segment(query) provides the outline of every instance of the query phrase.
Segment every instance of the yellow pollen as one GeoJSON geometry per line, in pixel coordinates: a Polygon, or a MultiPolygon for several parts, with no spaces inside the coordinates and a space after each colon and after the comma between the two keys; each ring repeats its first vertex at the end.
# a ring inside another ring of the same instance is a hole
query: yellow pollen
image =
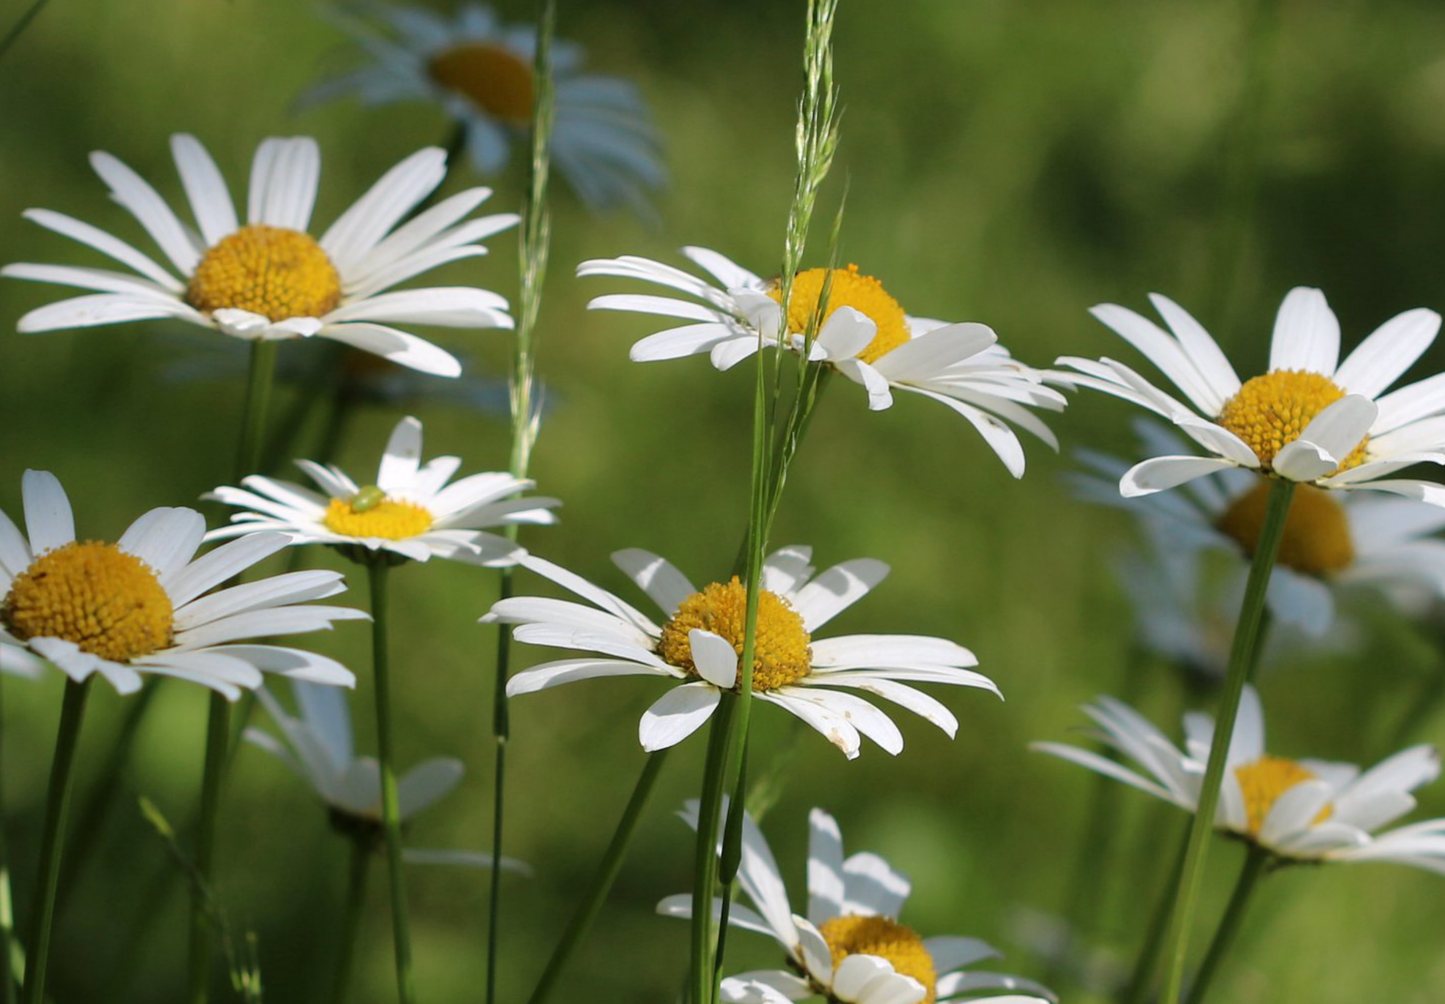
{"type": "Polygon", "coordinates": [[[462,95],[493,117],[516,124],[523,124],[531,118],[534,98],[534,75],[529,63],[502,46],[485,42],[467,42],[443,51],[432,57],[427,65],[428,73],[440,85],[462,95]]]}
{"type": "Polygon", "coordinates": [[[429,530],[433,524],[432,514],[424,508],[409,502],[382,497],[377,501],[366,494],[364,490],[348,500],[334,498],[330,500],[322,522],[328,529],[345,536],[400,540],[414,537],[429,530]]]}
{"type": "MultiPolygon", "coordinates": [[[[1265,473],[1272,472],[1272,461],[1283,447],[1298,439],[1311,420],[1330,405],[1344,397],[1345,392],[1329,378],[1317,373],[1299,370],[1277,370],[1248,380],[1235,395],[1225,403],[1217,419],[1218,424],[1238,436],[1255,452],[1265,473]]],[[[1358,466],[1364,459],[1367,436],[1348,455],[1337,470],[1343,470],[1358,466]]]]}
{"type": "MultiPolygon", "coordinates": [[[[727,640],[741,657],[745,634],[746,588],[735,575],[727,584],[713,583],[684,600],[675,614],[663,625],[658,654],[669,664],[696,675],[688,632],[694,628],[708,631],[727,640]]],[[[796,682],[809,674],[811,667],[810,635],[804,628],[801,616],[782,598],[767,590],[761,590],[759,595],[752,685],[755,690],[767,691],[796,682]]]]}
{"type": "Polygon", "coordinates": [[[59,638],[76,644],[81,650],[111,661],[123,663],[166,647],[172,640],[173,606],[153,571],[145,562],[111,544],[91,541],[70,543],[41,554],[14,581],[0,608],[0,622],[19,640],[41,637],[59,638]]]}
{"type": "MultiPolygon", "coordinates": [[[[824,323],[840,306],[849,306],[868,316],[877,326],[876,336],[857,357],[865,362],[871,363],[911,339],[904,309],[883,287],[879,279],[859,273],[857,264],[849,264],[846,269],[833,269],[829,291],[827,314],[823,319],[824,323]]],[[[816,311],[829,270],[817,268],[798,272],[794,279],[788,313],[788,329],[790,333],[803,334],[816,311]]],[[[775,286],[768,295],[781,304],[781,288],[775,286]]]]}
{"type": "Polygon", "coordinates": [[[206,313],[225,308],[240,309],[264,316],[275,322],[296,317],[321,317],[336,307],[342,294],[340,276],[323,249],[312,237],[298,231],[261,224],[248,224],[209,248],[195,269],[187,289],[186,302],[206,313]]]}
{"type": "Polygon", "coordinates": [[[851,915],[833,918],[820,925],[819,929],[831,952],[834,969],[850,954],[866,954],[886,959],[898,973],[914,978],[926,988],[923,1004],[931,1004],[935,1000],[936,978],[934,964],[921,939],[913,930],[887,917],[851,915]]]}
{"type": "MultiPolygon", "coordinates": [[[[1302,782],[1315,779],[1316,775],[1296,761],[1287,758],[1264,755],[1259,759],[1236,769],[1235,774],[1242,790],[1247,818],[1247,831],[1250,836],[1258,835],[1277,800],[1289,789],[1302,782]]],[[[1325,806],[1313,821],[1315,825],[1331,816],[1331,807],[1325,806]]]]}
{"type": "MultiPolygon", "coordinates": [[[[1281,564],[1304,574],[1322,578],[1344,570],[1353,564],[1355,555],[1348,517],[1330,491],[1301,483],[1296,487],[1286,522],[1277,560],[1281,564]]],[[[1239,543],[1249,557],[1253,556],[1265,518],[1270,490],[1268,480],[1261,478],[1251,490],[1234,501],[1218,520],[1218,529],[1239,543]]]]}

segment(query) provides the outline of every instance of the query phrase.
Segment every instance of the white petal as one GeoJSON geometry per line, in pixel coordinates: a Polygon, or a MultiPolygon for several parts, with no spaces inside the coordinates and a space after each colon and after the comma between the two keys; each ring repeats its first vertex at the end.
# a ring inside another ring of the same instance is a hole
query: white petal
{"type": "Polygon", "coordinates": [[[189,508],[158,508],[148,512],[133,522],[118,541],[117,547],[148,564],[158,578],[162,580],[183,568],[191,559],[200,545],[205,532],[205,522],[199,513],[189,508]]]}
{"type": "Polygon", "coordinates": [[[130,168],[108,153],[97,151],[90,155],[90,164],[111,190],[112,196],[136,218],[161,248],[181,274],[190,276],[199,260],[200,253],[173,212],[151,186],[130,168]]]}
{"type": "Polygon", "coordinates": [[[320,166],[320,154],[315,140],[308,137],[295,137],[287,139],[268,139],[262,143],[253,161],[248,212],[248,221],[304,232],[308,229],[317,190],[320,166]],[[269,157],[262,153],[270,147],[269,157]]]}
{"type": "Polygon", "coordinates": [[[25,470],[22,479],[23,505],[31,555],[38,557],[45,552],[75,541],[74,519],[70,504],[63,488],[57,478],[49,471],[25,470]]]}
{"type": "Polygon", "coordinates": [[[801,589],[792,598],[792,606],[802,616],[804,628],[811,633],[860,599],[885,578],[891,569],[884,562],[869,558],[860,558],[841,563],[828,569],[801,589]]]}
{"type": "Polygon", "coordinates": [[[428,374],[450,377],[460,376],[461,364],[449,353],[439,347],[416,336],[396,329],[368,322],[347,322],[328,326],[319,329],[319,335],[383,357],[396,364],[428,374]]]}
{"type": "Polygon", "coordinates": [[[1272,465],[1277,474],[1295,481],[1312,481],[1332,473],[1365,436],[1378,413],[1376,405],[1366,397],[1352,394],[1338,400],[1315,417],[1300,434],[1300,438],[1284,446],[1277,454],[1272,465]]]}
{"type": "Polygon", "coordinates": [[[894,869],[881,857],[868,851],[850,856],[843,864],[846,893],[843,913],[848,914],[869,914],[897,918],[911,890],[911,884],[907,877],[894,869]]]}
{"type": "Polygon", "coordinates": [[[693,662],[702,678],[720,689],[731,689],[737,681],[739,658],[732,644],[714,633],[692,628],[688,633],[693,662]]]}
{"type": "Polygon", "coordinates": [[[320,243],[344,277],[350,275],[353,268],[410,209],[440,184],[446,172],[446,153],[438,148],[426,148],[403,160],[384,175],[325,232],[320,243]]]}
{"type": "Polygon", "coordinates": [[[207,150],[195,137],[187,134],[176,134],[171,137],[171,150],[194,216],[204,240],[208,246],[214,245],[239,229],[235,209],[223,177],[207,150]]]}
{"type": "Polygon", "coordinates": [[[1333,377],[1337,366],[1340,334],[1338,321],[1320,289],[1297,287],[1289,292],[1278,311],[1271,340],[1269,367],[1271,371],[1286,370],[1302,370],[1333,377]]]}
{"type": "Polygon", "coordinates": [[[17,323],[17,330],[23,333],[40,333],[55,330],[99,326],[159,318],[176,318],[208,326],[205,320],[195,309],[180,301],[159,295],[113,294],[91,294],[58,301],[35,309],[22,316],[17,323]]]}
{"type": "Polygon", "coordinates": [[[1120,335],[1142,353],[1205,414],[1217,415],[1224,402],[1209,380],[1203,376],[1178,342],[1145,317],[1127,308],[1113,304],[1101,304],[1089,309],[1092,315],[1120,335]]]}
{"type": "Polygon", "coordinates": [[[720,699],[719,691],[707,682],[696,682],[671,688],[644,713],[639,726],[639,740],[645,751],[650,752],[670,747],[686,738],[699,728],[710,718],[720,699]]]}
{"type": "Polygon", "coordinates": [[[809,813],[810,834],[808,847],[807,878],[809,897],[808,917],[815,923],[823,923],[829,919],[842,915],[845,896],[845,882],[843,872],[843,854],[841,833],[835,819],[822,809],[814,808],[809,813]]]}
{"type": "Polygon", "coordinates": [[[419,469],[422,446],[422,425],[416,418],[408,416],[399,421],[390,435],[378,473],[377,486],[389,494],[409,489],[419,469]]]}
{"type": "Polygon", "coordinates": [[[284,533],[261,532],[252,533],[210,551],[170,576],[162,577],[161,584],[176,607],[183,606],[212,587],[241,572],[290,544],[290,537],[284,533]]]}
{"type": "Polygon", "coordinates": [[[611,556],[614,563],[625,573],[652,599],[665,614],[672,615],[686,598],[697,591],[690,581],[674,566],[664,558],[641,549],[631,548],[615,552],[611,556]]]}
{"type": "Polygon", "coordinates": [[[128,266],[156,284],[174,293],[183,291],[185,286],[155,261],[129,244],[89,224],[60,213],[44,209],[28,209],[21,216],[45,228],[90,246],[117,261],[128,266]]]}
{"type": "Polygon", "coordinates": [[[445,797],[460,781],[465,771],[461,761],[451,758],[436,758],[425,761],[406,772],[398,781],[398,796],[400,813],[403,819],[408,819],[445,797]]]}
{"type": "Polygon", "coordinates": [[[1430,346],[1438,333],[1441,323],[1441,316],[1433,310],[1418,308],[1400,314],[1386,322],[1356,347],[1339,367],[1333,378],[1335,383],[1349,393],[1362,395],[1373,399],[1378,396],[1405,372],[1430,346]]]}
{"type": "Polygon", "coordinates": [[[1232,461],[1224,459],[1187,456],[1167,456],[1148,459],[1130,468],[1120,480],[1120,494],[1126,498],[1134,498],[1173,488],[1190,481],[1239,466],[1232,461]]]}
{"type": "Polygon", "coordinates": [[[842,751],[849,760],[856,758],[860,753],[861,741],[858,731],[847,719],[828,708],[811,702],[792,699],[792,695],[774,691],[756,693],[754,698],[777,704],[807,723],[842,751]]]}
{"type": "Polygon", "coordinates": [[[1151,293],[1148,298],[1175,336],[1194,366],[1222,402],[1237,393],[1242,385],[1236,372],[1216,342],[1196,319],[1171,299],[1161,294],[1151,293]]]}

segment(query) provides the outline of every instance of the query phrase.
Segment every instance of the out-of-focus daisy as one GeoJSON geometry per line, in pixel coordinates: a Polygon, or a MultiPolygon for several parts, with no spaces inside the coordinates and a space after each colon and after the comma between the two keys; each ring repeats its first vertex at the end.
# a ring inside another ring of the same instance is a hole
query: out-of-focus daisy
{"type": "Polygon", "coordinates": [[[1110,359],[1061,358],[1068,382],[1112,394],[1167,418],[1214,456],[1169,455],[1150,458],[1127,470],[1119,485],[1126,497],[1157,492],[1237,466],[1331,489],[1375,489],[1445,505],[1445,487],[1429,482],[1387,476],[1419,462],[1445,463],[1445,373],[1384,393],[1430,346],[1440,327],[1440,315],[1428,309],[1409,310],[1385,322],[1339,363],[1340,326],[1320,290],[1300,287],[1287,294],[1274,323],[1268,372],[1242,382],[1217,344],[1194,318],[1166,296],[1151,293],[1151,300],[1173,334],[1127,308],[1109,303],[1094,307],[1092,313],[1150,359],[1191,402],[1193,409],[1154,387],[1130,367],[1110,359]]]}
{"type": "Polygon", "coordinates": [[[493,567],[512,564],[518,550],[516,543],[482,529],[515,523],[548,524],[556,520],[549,510],[560,504],[557,499],[518,495],[534,484],[504,472],[479,473],[447,484],[462,462],[455,456],[441,456],[421,465],[422,425],[416,418],[406,417],[393,430],[373,484],[360,486],[335,466],[299,459],[296,464],[322,489],[322,493],[291,482],[253,475],[243,479],[244,488],[220,486],[206,497],[247,510],[233,516],[231,525],[211,531],[210,538],[233,537],[271,529],[287,533],[295,544],[316,543],[361,550],[362,557],[384,552],[423,562],[434,556],[493,567]]]}
{"type": "Polygon", "coordinates": [[[43,332],[157,318],[175,318],[248,340],[317,337],[332,339],[424,372],[453,377],[461,371],[457,360],[441,348],[390,324],[411,323],[469,328],[513,326],[504,297],[482,289],[461,286],[391,290],[396,285],[446,263],[487,253],[479,241],[518,222],[515,213],[465,219],[491,192],[479,187],[451,196],[402,224],[401,220],[441,182],[446,170],[446,152],[435,147],[419,151],[392,168],[317,239],[308,233],[320,172],[319,148],[312,138],[266,139],[258,148],[252,165],[246,220],[241,222],[218,167],[198,139],[182,134],[171,137],[172,151],[197,227],[186,226],[149,183],[109,153],[93,152],[90,162],[117,202],[132,214],[164,253],[174,272],[120,239],[72,217],[44,209],[26,210],[26,219],[93,248],[130,269],[130,273],[87,267],[23,263],[5,266],[1,275],[97,291],[41,307],[20,318],[20,332],[43,332]]]}
{"type": "MultiPolygon", "coordinates": [[[[346,696],[337,689],[293,681],[292,690],[300,714],[294,718],[264,687],[257,694],[281,733],[280,739],[254,726],[245,731],[246,740],[276,757],[311,787],[341,828],[379,842],[382,831],[381,787],[378,762],[374,758],[355,756],[352,725],[346,696]]],[[[404,823],[448,796],[465,775],[462,763],[455,758],[439,757],[423,761],[398,778],[398,794],[401,818],[404,823]]],[[[474,852],[407,848],[405,856],[415,863],[445,863],[490,866],[491,855],[474,852]]],[[[509,870],[526,871],[526,865],[511,858],[501,859],[509,870]]]]}
{"type": "MultiPolygon", "coordinates": [[[[648,752],[674,745],[702,726],[711,717],[723,690],[736,689],[746,610],[746,589],[736,576],[724,583],[713,582],[700,590],[664,558],[636,548],[616,552],[612,559],[667,615],[661,626],[617,596],[535,555],[522,556],[518,563],[587,600],[592,606],[544,597],[514,597],[500,600],[482,620],[520,625],[513,632],[517,641],[602,654],[545,663],[515,674],[507,684],[509,697],[594,677],[654,674],[675,683],[642,717],[638,738],[648,752]]],[[[941,703],[903,682],[939,683],[999,690],[985,675],[962,668],[978,664],[970,651],[945,639],[906,635],[852,635],[814,641],[813,632],[858,600],[886,576],[889,566],[872,558],[846,561],[814,577],[810,547],[793,546],[776,551],[765,561],[759,601],[752,683],[754,698],[779,705],[819,731],[851,759],[860,753],[860,732],[894,755],[902,749],[902,736],[887,715],[847,690],[863,690],[917,713],[953,736],[958,722],[941,703]]]]}
{"type": "MultiPolygon", "coordinates": [[[[506,165],[515,144],[525,149],[535,94],[534,64],[536,31],[533,25],[501,23],[490,6],[462,3],[451,20],[428,8],[400,3],[355,4],[355,16],[342,15],[341,22],[370,60],[367,65],[322,82],[300,98],[304,105],[353,95],[369,106],[406,101],[434,102],[465,131],[466,148],[476,170],[489,175],[506,165]]],[[[599,210],[620,204],[650,214],[647,192],[665,183],[656,134],[635,85],[621,78],[583,72],[583,47],[571,42],[553,41],[551,53],[555,100],[550,155],[553,163],[587,205],[599,210]]]]}
{"type": "MultiPolygon", "coordinates": [[[[1420,822],[1382,833],[1375,832],[1413,810],[1417,802],[1410,792],[1438,777],[1441,762],[1435,748],[1425,745],[1411,747],[1364,771],[1352,764],[1282,757],[1266,753],[1263,714],[1256,690],[1246,686],[1226,761],[1226,769],[1215,821],[1216,828],[1242,838],[1287,861],[1393,861],[1445,874],[1445,818],[1420,822]]],[[[1055,743],[1035,743],[1032,748],[1067,759],[1193,812],[1209,755],[1214,723],[1209,716],[1195,712],[1185,715],[1186,748],[1182,752],[1160,731],[1130,707],[1109,697],[1082,709],[1101,729],[1094,737],[1139,766],[1137,771],[1089,750],[1055,743]]]]}
{"type": "MultiPolygon", "coordinates": [[[[1445,598],[1445,541],[1434,536],[1445,527],[1445,508],[1408,497],[1339,495],[1308,484],[1296,488],[1267,595],[1270,611],[1280,620],[1318,638],[1334,623],[1335,591],[1355,587],[1375,588],[1410,610],[1422,609],[1431,597],[1445,598]]],[[[1154,524],[1161,546],[1179,553],[1202,548],[1236,555],[1241,573],[1252,558],[1264,520],[1270,481],[1242,468],[1224,468],[1188,482],[1180,493],[1123,498],[1113,486],[1128,464],[1106,455],[1084,454],[1095,475],[1081,475],[1077,482],[1090,498],[1125,509],[1154,524]]],[[[1179,448],[1182,444],[1166,430],[1147,422],[1137,425],[1147,450],[1179,448]]]]}
{"type": "Polygon", "coordinates": [[[170,676],[201,684],[235,701],[242,690],[260,687],[263,671],[328,685],[353,686],[354,676],[336,661],[310,652],[247,640],[330,628],[334,621],[367,617],[356,609],[305,603],[345,591],[341,574],[331,571],[298,571],[205,593],[286,546],[289,538],[279,533],[256,533],[193,558],[206,532],[201,514],[186,508],[156,508],[137,519],[115,544],[76,539],[71,505],[58,480],[48,472],[26,471],[22,483],[27,540],[3,511],[0,516],[0,645],[23,647],[51,662],[77,683],[97,672],[123,694],[138,690],[143,673],[170,676]]]}
{"type": "MultiPolygon", "coordinates": [[[[909,316],[878,280],[850,266],[842,269],[808,269],[795,276],[787,319],[788,347],[803,350],[804,333],[828,284],[827,314],[809,351],[811,359],[830,366],[866,389],[873,411],[890,407],[894,390],[916,393],[945,404],[972,424],[1015,477],[1023,475],[1025,463],[1022,445],[1007,423],[1016,424],[1057,450],[1057,439],[1028,407],[1062,411],[1064,396],[1043,382],[1043,374],[1012,359],[990,328],[977,322],[951,323],[909,316]]],[[[662,263],[634,256],[585,261],[578,268],[578,276],[605,276],[641,280],[684,293],[689,299],[641,294],[607,294],[593,299],[588,307],[666,316],[689,322],[645,337],[631,347],[633,361],[651,361],[707,353],[715,367],[725,370],[755,353],[760,345],[776,344],[782,317],[780,285],[763,279],[716,252],[690,246],[682,252],[714,278],[716,284],[662,263]]]]}
{"type": "MultiPolygon", "coordinates": [[[[1000,1004],[1043,1004],[1037,996],[976,997],[980,990],[1019,990],[1052,998],[1050,991],[1031,981],[999,973],[959,971],[964,967],[1001,953],[976,937],[941,936],[925,939],[898,921],[912,883],[876,854],[864,852],[844,858],[840,829],[832,816],[816,807],[809,815],[810,834],[807,870],[808,905],[806,918],[792,911],[783,878],[766,840],[750,816],[744,816],[739,885],[753,903],[753,910],[738,904],[730,908],[729,925],[773,937],[787,954],[789,969],[749,971],[725,978],[720,986],[723,1001],[771,1004],[820,996],[850,1004],[925,1004],[952,999],[985,1000],[1000,1004]]],[[[661,900],[657,910],[666,916],[691,917],[692,897],[684,893],[661,900]]],[[[698,803],[690,800],[682,816],[692,828],[697,828],[698,803]]]]}

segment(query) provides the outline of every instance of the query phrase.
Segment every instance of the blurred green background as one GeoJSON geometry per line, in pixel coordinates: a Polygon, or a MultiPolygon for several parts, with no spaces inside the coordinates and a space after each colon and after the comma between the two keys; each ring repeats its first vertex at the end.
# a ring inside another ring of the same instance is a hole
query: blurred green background
{"type": "MultiPolygon", "coordinates": [[[[1061,353],[1135,357],[1084,311],[1104,299],[1143,308],[1147,291],[1169,292],[1220,337],[1243,373],[1263,364],[1275,306],[1293,284],[1321,285],[1341,318],[1347,348],[1401,309],[1444,304],[1438,265],[1445,212],[1445,8],[1408,0],[1313,3],[844,0],[835,43],[846,114],[827,217],[846,173],[850,187],[841,254],[881,278],[912,314],[988,322],[1023,361],[1045,366],[1061,353]]],[[[1060,479],[1074,446],[1129,448],[1127,406],[1087,396],[1055,420],[1065,456],[1028,441],[1029,473],[1016,483],[958,417],[917,397],[871,415],[859,387],[836,380],[793,471],[774,543],[811,542],[821,565],[865,554],[890,562],[892,578],[837,622],[837,630],[944,634],[972,647],[1008,697],[939,692],[963,723],[956,741],[900,711],[907,748],[897,760],[871,747],[853,764],[779,714],[759,714],[753,762],[782,792],[764,826],[801,906],[808,807],[836,813],[850,850],[876,850],[915,879],[904,920],[922,932],[980,935],[1006,950],[997,969],[1055,981],[1069,1001],[1107,1000],[1046,960],[1032,913],[1060,914],[1070,896],[1093,780],[1079,769],[1026,751],[1028,741],[1069,736],[1081,701],[1119,686],[1131,637],[1130,614],[1108,571],[1130,528],[1120,516],[1074,501],[1060,479]]],[[[764,274],[776,269],[790,188],[802,3],[561,2],[558,34],[586,44],[591,68],[638,79],[663,133],[672,186],[659,197],[660,226],[588,214],[557,184],[551,274],[542,311],[540,369],[550,405],[533,465],[540,490],[565,500],[562,525],[526,533],[534,550],[629,596],[607,554],[626,545],[657,550],[702,582],[727,568],[742,532],[748,469],[749,368],[719,375],[700,359],[640,366],[627,362],[627,345],[661,324],[583,311],[588,297],[626,284],[572,278],[577,260],[631,252],[678,263],[681,244],[713,246],[764,274]]],[[[191,130],[210,147],[238,194],[256,143],[268,134],[313,133],[324,151],[317,223],[329,222],[390,164],[449,133],[429,106],[290,108],[299,89],[351,57],[339,32],[295,0],[53,0],[0,64],[0,259],[99,264],[98,255],[19,220],[27,206],[57,208],[150,248],[85,163],[88,150],[110,150],[178,200],[166,136],[191,130]]],[[[240,403],[239,370],[175,368],[221,335],[147,324],[21,338],[13,321],[61,291],[7,280],[0,287],[0,507],[18,517],[21,470],[55,470],[72,494],[83,536],[113,538],[144,509],[187,502],[229,477],[240,403]]],[[[500,1000],[523,1000],[595,864],[642,762],[635,722],[659,690],[642,679],[581,684],[514,702],[506,851],[533,864],[535,878],[506,877],[500,1000]]],[[[57,1002],[179,1000],[184,967],[184,883],[134,806],[144,792],[178,825],[191,816],[200,781],[205,695],[177,683],[164,686],[92,859],[63,893],[50,986],[57,1002]]],[[[1436,1001],[1445,982],[1440,879],[1394,867],[1297,869],[1269,881],[1215,995],[1222,1001],[1436,1001]]],[[[241,748],[223,810],[220,877],[233,921],[256,932],[268,1001],[320,1000],[331,982],[347,852],[306,789],[269,756],[241,748]]],[[[436,561],[397,572],[394,628],[401,761],[459,755],[470,769],[457,794],[414,824],[413,845],[486,849],[490,842],[492,630],[475,624],[496,594],[494,574],[436,561]]],[[[669,1000],[685,971],[687,924],[652,915],[657,899],[689,888],[692,835],[672,814],[698,787],[704,743],[695,737],[672,756],[603,919],[577,956],[555,999],[669,1000]]],[[[1330,658],[1281,670],[1264,683],[1273,752],[1373,762],[1440,660],[1429,631],[1375,616],[1361,661],[1330,658]]],[[[1107,970],[1129,966],[1183,818],[1125,792],[1102,882],[1082,915],[1107,970]]],[[[410,876],[420,998],[434,1002],[482,999],[487,874],[415,867],[410,876]]],[[[5,682],[5,784],[18,908],[26,917],[60,681],[5,682]]],[[[505,422],[440,399],[405,405],[426,422],[427,454],[458,453],[469,471],[506,466],[505,422]]],[[[358,960],[357,1002],[392,1000],[392,960],[380,862],[358,960]]],[[[80,801],[106,767],[124,701],[98,686],[81,745],[80,801]]],[[[364,476],[403,406],[360,408],[345,431],[340,464],[364,476]]],[[[428,277],[516,293],[515,240],[493,239],[493,254],[428,277]]],[[[346,624],[314,644],[356,667],[359,742],[371,731],[366,630],[346,624]]],[[[436,339],[494,375],[507,365],[506,335],[439,331],[436,339]]],[[[1174,674],[1154,666],[1142,704],[1169,728],[1187,701],[1174,674]]],[[[1206,931],[1228,891],[1240,850],[1221,842],[1212,857],[1206,931]]],[[[730,940],[729,969],[778,964],[775,945],[744,933],[730,940]]],[[[514,164],[488,208],[516,206],[523,172],[514,164]]],[[[316,415],[298,428],[297,452],[313,450],[324,432],[316,415]]],[[[1445,785],[1422,791],[1420,816],[1445,814],[1445,785]]],[[[530,4],[503,3],[504,16],[527,19],[530,4]]],[[[1419,738],[1445,736],[1438,714],[1419,738]]],[[[27,5],[5,0],[4,25],[27,5]]],[[[1438,348],[1415,373],[1440,369],[1438,348]]]]}

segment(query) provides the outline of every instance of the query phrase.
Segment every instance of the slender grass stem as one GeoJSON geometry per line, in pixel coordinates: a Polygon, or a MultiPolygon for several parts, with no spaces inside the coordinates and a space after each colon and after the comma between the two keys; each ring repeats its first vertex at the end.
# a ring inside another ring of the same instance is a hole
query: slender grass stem
{"type": "Polygon", "coordinates": [[[372,847],[366,839],[354,836],[351,841],[346,898],[341,929],[341,942],[331,996],[332,1004],[344,1004],[349,995],[356,946],[364,912],[368,874],[372,847]]]}
{"type": "Polygon", "coordinates": [[[79,683],[67,679],[50,777],[37,872],[38,886],[34,895],[26,973],[22,997],[23,1004],[39,1004],[43,1001],[56,893],[59,876],[67,807],[73,779],[72,767],[92,676],[79,683]]]}
{"type": "Polygon", "coordinates": [[[4,55],[14,44],[44,7],[48,0],[36,0],[33,4],[25,11],[12,27],[0,41],[0,56],[4,55]]]}
{"type": "Polygon", "coordinates": [[[408,917],[403,868],[403,851],[397,782],[392,744],[392,726],[388,671],[387,612],[387,586],[389,563],[385,555],[376,555],[368,563],[373,636],[374,685],[378,739],[377,743],[382,795],[382,812],[390,892],[398,998],[401,1004],[413,1004],[415,999],[408,917]]]}
{"type": "MultiPolygon", "coordinates": [[[[16,983],[12,968],[11,948],[14,937],[14,926],[8,856],[8,846],[5,833],[3,807],[4,803],[3,794],[0,794],[0,1001],[4,1004],[14,1004],[16,993],[16,983]]],[[[4,779],[3,754],[3,703],[0,703],[0,782],[4,779]]],[[[0,696],[3,696],[4,682],[0,677],[0,696]]]]}
{"type": "Polygon", "coordinates": [[[1250,844],[1232,895],[1219,923],[1209,948],[1187,996],[1187,1004],[1202,1004],[1223,959],[1232,946],[1242,924],[1244,914],[1259,879],[1266,871],[1272,857],[1268,851],[1254,844],[1250,844]]]}
{"type": "Polygon", "coordinates": [[[693,1004],[709,1004],[714,984],[712,902],[716,887],[718,860],[718,835],[727,751],[732,735],[732,724],[738,703],[734,694],[724,692],[712,719],[698,814],[694,864],[690,952],[689,998],[693,1004]]]}
{"type": "MultiPolygon", "coordinates": [[[[550,219],[547,209],[547,190],[550,167],[550,144],[554,105],[551,56],[556,14],[555,0],[544,0],[539,20],[533,70],[537,85],[533,98],[529,179],[519,238],[519,315],[514,339],[509,385],[511,425],[510,473],[516,478],[526,478],[539,427],[535,373],[535,336],[550,243],[550,219]]],[[[494,678],[493,706],[494,766],[494,801],[487,954],[486,1004],[495,1003],[501,927],[501,862],[504,836],[506,748],[511,734],[505,686],[510,674],[510,631],[499,631],[494,678]]],[[[513,595],[513,569],[503,569],[499,591],[502,599],[513,595]]],[[[517,539],[517,525],[506,527],[509,538],[517,539]]]]}
{"type": "Polygon", "coordinates": [[[585,936],[596,919],[615,881],[658,774],[666,758],[667,749],[648,754],[641,773],[587,892],[579,903],[528,1000],[528,1004],[544,1004],[576,947],[585,936]]]}
{"type": "Polygon", "coordinates": [[[1145,1004],[1157,973],[1160,950],[1174,904],[1189,842],[1191,826],[1186,822],[1166,880],[1161,884],[1157,902],[1151,914],[1133,971],[1120,997],[1123,1004],[1145,1004]]]}
{"type": "MultiPolygon", "coordinates": [[[[199,880],[192,892],[191,907],[191,937],[188,968],[189,1000],[192,1004],[204,1004],[208,999],[213,936],[203,890],[216,890],[213,878],[215,841],[221,792],[231,747],[229,702],[217,692],[210,696],[200,809],[196,839],[195,862],[199,880]]],[[[266,440],[265,429],[276,363],[277,341],[257,340],[251,343],[247,382],[235,472],[235,482],[259,470],[266,440]]]]}
{"type": "Polygon", "coordinates": [[[1179,1004],[1191,931],[1203,877],[1228,750],[1231,743],[1241,695],[1256,660],[1267,587],[1279,547],[1295,486],[1293,481],[1277,478],[1272,484],[1266,513],[1253,558],[1231,651],[1207,767],[1190,832],[1189,842],[1166,941],[1166,976],[1161,1000],[1166,1004],[1179,1004]]]}

